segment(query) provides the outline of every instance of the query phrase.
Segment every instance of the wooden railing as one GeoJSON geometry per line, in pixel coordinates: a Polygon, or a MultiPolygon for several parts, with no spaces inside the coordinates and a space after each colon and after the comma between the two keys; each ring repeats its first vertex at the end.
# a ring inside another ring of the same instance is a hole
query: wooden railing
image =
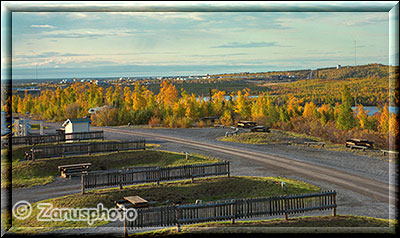
{"type": "Polygon", "coordinates": [[[104,132],[102,131],[91,131],[89,132],[81,132],[61,134],[43,135],[36,135],[22,136],[16,137],[18,136],[12,136],[12,144],[15,145],[33,145],[47,143],[53,143],[58,142],[56,143],[67,141],[71,141],[92,140],[99,139],[104,140],[104,132]]]}
{"type": "Polygon", "coordinates": [[[208,164],[197,164],[180,166],[170,167],[156,167],[128,168],[117,171],[105,172],[99,172],[93,171],[82,175],[82,193],[85,193],[85,189],[100,187],[108,187],[118,186],[122,189],[124,185],[128,185],[142,183],[148,183],[157,182],[157,184],[163,181],[190,179],[194,180],[194,178],[226,175],[230,176],[230,169],[228,160],[223,162],[208,164]]]}
{"type": "Polygon", "coordinates": [[[73,155],[89,154],[103,152],[108,152],[128,150],[134,150],[145,149],[145,140],[134,140],[136,141],[116,142],[98,142],[88,143],[66,144],[61,144],[50,146],[45,146],[36,148],[32,148],[30,151],[26,152],[27,159],[31,158],[33,160],[42,158],[63,157],[73,155]]]}
{"type": "Polygon", "coordinates": [[[126,228],[131,229],[147,227],[162,227],[166,226],[177,225],[179,230],[181,224],[185,224],[214,221],[230,220],[234,223],[235,219],[268,216],[284,215],[284,219],[288,219],[288,214],[302,213],[308,211],[333,209],[332,215],[336,215],[336,191],[326,191],[318,193],[280,196],[261,198],[239,199],[234,199],[196,204],[142,208],[137,208],[137,218],[132,221],[126,220],[126,228]]]}

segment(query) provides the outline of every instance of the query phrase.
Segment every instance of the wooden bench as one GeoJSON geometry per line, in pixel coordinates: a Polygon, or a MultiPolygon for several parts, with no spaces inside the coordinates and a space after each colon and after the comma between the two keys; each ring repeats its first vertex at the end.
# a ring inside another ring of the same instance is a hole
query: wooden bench
{"type": "Polygon", "coordinates": [[[397,151],[382,150],[380,151],[383,152],[383,155],[390,154],[395,154],[396,155],[400,153],[397,151]]]}
{"type": "Polygon", "coordinates": [[[83,164],[78,164],[64,165],[58,166],[58,170],[60,171],[60,176],[65,178],[69,177],[70,178],[75,175],[81,175],[82,173],[86,173],[88,172],[90,167],[93,164],[89,163],[81,163],[83,164]]]}
{"type": "Polygon", "coordinates": [[[349,149],[362,149],[360,150],[364,151],[369,148],[366,146],[352,145],[348,146],[351,148],[349,149]]]}
{"type": "Polygon", "coordinates": [[[326,142],[305,142],[305,144],[309,147],[311,145],[321,145],[319,146],[324,147],[326,144],[326,142]]]}

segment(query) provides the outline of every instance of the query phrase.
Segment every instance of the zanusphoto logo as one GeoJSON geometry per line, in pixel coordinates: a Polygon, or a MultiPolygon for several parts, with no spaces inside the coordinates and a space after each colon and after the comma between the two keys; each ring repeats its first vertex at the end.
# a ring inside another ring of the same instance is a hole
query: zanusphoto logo
{"type": "MultiPolygon", "coordinates": [[[[53,208],[53,205],[50,203],[40,203],[36,205],[39,210],[39,213],[36,217],[38,221],[46,222],[63,221],[85,221],[89,225],[93,225],[97,221],[122,221],[125,219],[128,221],[134,221],[137,217],[137,212],[135,208],[124,209],[126,212],[122,212],[115,208],[108,209],[101,203],[97,204],[97,208],[53,208]]],[[[15,218],[22,220],[28,218],[32,212],[32,207],[30,203],[26,201],[19,201],[14,205],[12,211],[15,218]]]]}

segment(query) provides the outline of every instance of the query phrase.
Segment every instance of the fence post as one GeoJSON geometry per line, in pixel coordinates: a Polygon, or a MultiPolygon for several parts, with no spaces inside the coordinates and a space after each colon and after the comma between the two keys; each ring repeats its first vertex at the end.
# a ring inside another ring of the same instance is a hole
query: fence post
{"type": "Polygon", "coordinates": [[[193,168],[193,166],[192,165],[188,165],[190,166],[189,171],[191,179],[191,182],[194,183],[193,168]]]}
{"type": "Polygon", "coordinates": [[[161,169],[162,168],[158,167],[157,172],[157,185],[160,185],[161,169]]]}
{"type": "Polygon", "coordinates": [[[176,217],[176,219],[177,231],[180,232],[181,232],[181,229],[179,221],[179,213],[178,206],[175,206],[176,215],[175,213],[176,217]]]}
{"type": "Polygon", "coordinates": [[[31,150],[32,157],[32,161],[35,161],[35,151],[34,146],[31,150]]]}
{"type": "Polygon", "coordinates": [[[225,161],[227,164],[228,178],[230,177],[230,163],[229,162],[225,160],[225,161]]]}
{"type": "Polygon", "coordinates": [[[85,186],[83,185],[85,185],[84,181],[85,177],[84,179],[84,174],[82,174],[81,177],[81,193],[84,194],[85,194],[85,186]]]}
{"type": "Polygon", "coordinates": [[[333,208],[332,212],[332,216],[336,216],[336,191],[333,195],[333,203],[335,206],[333,208]]]}
{"type": "Polygon", "coordinates": [[[284,220],[287,221],[288,220],[287,205],[287,200],[285,196],[284,199],[284,220]]]}
{"type": "Polygon", "coordinates": [[[120,189],[122,190],[123,189],[122,180],[122,174],[121,176],[120,172],[118,172],[119,184],[120,189]]]}
{"type": "Polygon", "coordinates": [[[231,205],[232,222],[232,224],[235,224],[236,213],[235,204],[237,203],[236,199],[231,205]]]}

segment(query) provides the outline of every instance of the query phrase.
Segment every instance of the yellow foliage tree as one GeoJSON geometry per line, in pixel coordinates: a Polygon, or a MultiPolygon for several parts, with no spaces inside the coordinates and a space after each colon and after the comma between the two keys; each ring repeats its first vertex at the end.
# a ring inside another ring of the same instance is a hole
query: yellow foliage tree
{"type": "Polygon", "coordinates": [[[178,96],[178,91],[173,84],[167,81],[164,81],[160,86],[160,91],[158,95],[158,99],[160,103],[164,105],[166,107],[172,107],[176,101],[178,96]]]}
{"type": "Polygon", "coordinates": [[[315,119],[316,117],[315,113],[316,111],[316,105],[312,102],[308,103],[306,103],[304,109],[303,114],[302,114],[304,118],[309,119],[315,119]]]}
{"type": "Polygon", "coordinates": [[[388,106],[386,103],[380,114],[379,120],[379,124],[378,129],[383,133],[388,133],[389,129],[389,113],[388,106]]]}

